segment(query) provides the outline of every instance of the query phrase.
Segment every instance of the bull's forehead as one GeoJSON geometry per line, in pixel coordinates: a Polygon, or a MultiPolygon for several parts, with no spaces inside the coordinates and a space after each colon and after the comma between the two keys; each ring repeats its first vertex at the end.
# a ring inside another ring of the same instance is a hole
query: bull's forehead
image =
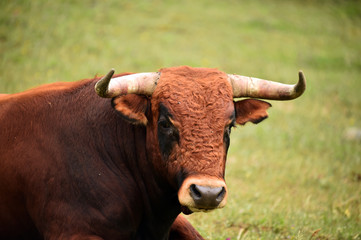
{"type": "Polygon", "coordinates": [[[205,121],[213,122],[219,118],[229,118],[233,112],[232,88],[227,79],[227,75],[223,72],[214,69],[202,68],[193,68],[182,66],[183,67],[166,68],[161,70],[161,76],[153,96],[154,104],[157,105],[160,103],[164,104],[175,116],[173,117],[182,116],[177,120],[182,122],[183,116],[187,115],[190,118],[198,119],[201,118],[205,121]],[[203,115],[207,115],[206,119],[203,115]]]}
{"type": "MultiPolygon", "coordinates": [[[[180,136],[179,145],[175,146],[175,150],[171,154],[170,159],[177,159],[177,161],[170,161],[172,166],[176,164],[175,169],[180,166],[185,172],[200,173],[221,178],[224,173],[224,145],[223,138],[226,125],[231,123],[234,112],[232,89],[228,82],[226,74],[214,69],[179,67],[175,68],[161,69],[161,76],[155,91],[152,96],[152,106],[157,113],[157,107],[161,104],[165,106],[171,115],[171,120],[178,130],[180,136]]],[[[157,118],[157,114],[153,117],[157,118]]]]}

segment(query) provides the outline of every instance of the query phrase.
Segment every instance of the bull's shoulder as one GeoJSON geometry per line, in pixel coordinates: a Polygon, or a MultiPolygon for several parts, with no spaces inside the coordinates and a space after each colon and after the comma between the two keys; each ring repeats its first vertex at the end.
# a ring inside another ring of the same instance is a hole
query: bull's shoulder
{"type": "Polygon", "coordinates": [[[44,105],[50,105],[55,102],[62,104],[66,102],[65,98],[68,97],[76,96],[81,93],[84,96],[91,95],[95,95],[94,87],[95,83],[95,79],[88,79],[74,82],[61,82],[46,84],[21,92],[17,93],[9,94],[0,94],[0,113],[7,115],[7,111],[13,111],[11,112],[27,109],[40,109],[44,105]]]}

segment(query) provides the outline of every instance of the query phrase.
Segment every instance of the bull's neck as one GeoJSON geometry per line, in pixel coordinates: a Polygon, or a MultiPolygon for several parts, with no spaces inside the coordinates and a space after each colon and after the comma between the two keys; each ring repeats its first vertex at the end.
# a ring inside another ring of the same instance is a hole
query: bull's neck
{"type": "MultiPolygon", "coordinates": [[[[155,150],[147,148],[148,142],[146,141],[150,141],[146,128],[141,126],[129,124],[120,117],[117,120],[117,125],[116,129],[118,129],[117,135],[118,139],[119,149],[125,149],[124,160],[126,164],[126,167],[134,178],[135,181],[139,190],[139,194],[143,201],[143,218],[140,228],[148,234],[153,235],[153,239],[160,239],[165,238],[174,220],[180,212],[180,206],[178,201],[177,192],[160,173],[159,169],[155,167],[154,163],[160,159],[153,159],[157,156],[151,152],[155,150]]],[[[119,159],[119,156],[115,156],[114,159],[119,159]]]]}
{"type": "MultiPolygon", "coordinates": [[[[138,185],[139,191],[142,193],[145,204],[149,204],[148,208],[152,211],[155,208],[159,207],[160,212],[167,214],[177,215],[180,211],[177,198],[177,190],[169,184],[169,180],[165,178],[160,169],[154,166],[161,161],[159,155],[153,152],[159,152],[155,143],[156,139],[146,127],[132,124],[127,121],[112,108],[111,99],[103,99],[95,95],[93,85],[89,88],[85,88],[81,91],[88,91],[84,94],[91,97],[85,104],[88,108],[87,112],[94,113],[89,115],[88,120],[95,122],[100,126],[94,131],[103,133],[101,145],[105,146],[103,154],[109,157],[113,163],[111,165],[116,167],[120,175],[126,169],[134,178],[138,185]]],[[[94,140],[99,142],[99,139],[94,140]]]]}
{"type": "Polygon", "coordinates": [[[86,125],[95,127],[97,129],[90,129],[86,134],[100,145],[97,146],[99,157],[111,172],[119,175],[119,184],[129,184],[124,182],[125,177],[132,176],[129,180],[130,186],[123,186],[131,189],[136,199],[142,199],[142,206],[131,206],[137,210],[142,209],[142,219],[139,220],[141,234],[140,239],[166,239],[167,235],[172,223],[180,212],[180,207],[178,202],[177,193],[159,173],[154,167],[152,163],[154,163],[153,154],[147,151],[147,132],[145,127],[131,124],[124,120],[111,106],[111,99],[103,99],[98,97],[94,92],[94,85],[88,83],[88,86],[81,89],[76,95],[83,96],[87,96],[90,98],[78,100],[78,104],[88,116],[81,117],[86,121],[86,125]]]}

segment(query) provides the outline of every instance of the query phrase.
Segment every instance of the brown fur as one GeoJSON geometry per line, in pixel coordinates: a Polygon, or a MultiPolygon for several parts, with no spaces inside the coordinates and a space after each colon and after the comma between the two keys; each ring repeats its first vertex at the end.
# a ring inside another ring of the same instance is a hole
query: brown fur
{"type": "Polygon", "coordinates": [[[169,238],[173,240],[177,240],[196,239],[202,239],[201,235],[197,232],[194,231],[192,225],[181,215],[179,215],[176,220],[174,224],[172,226],[172,230],[170,234],[169,238]]]}
{"type": "MultiPolygon", "coordinates": [[[[161,75],[155,91],[146,104],[144,97],[142,101],[137,100],[135,96],[123,96],[115,100],[120,105],[115,107],[124,116],[139,124],[147,125],[147,135],[148,151],[152,156],[156,170],[171,183],[174,188],[180,188],[178,195],[180,202],[189,204],[185,207],[195,209],[189,194],[189,187],[197,182],[209,182],[208,186],[217,187],[224,184],[225,163],[227,154],[224,139],[224,132],[232,122],[232,116],[235,115],[235,122],[242,125],[249,121],[254,123],[258,123],[268,116],[266,111],[270,104],[262,101],[251,99],[233,102],[233,96],[232,89],[226,74],[215,69],[182,67],[160,69],[161,75]],[[167,160],[162,159],[159,152],[157,129],[157,124],[160,104],[166,107],[172,116],[170,120],[179,132],[180,140],[178,144],[174,145],[172,151],[167,160]],[[129,111],[126,98],[131,98],[135,103],[129,111]],[[190,176],[196,180],[182,182],[190,176]],[[146,115],[147,121],[143,120],[146,115]],[[175,177],[181,175],[180,179],[175,177]]],[[[219,207],[223,207],[227,199],[227,193],[219,207]]]]}
{"type": "MultiPolygon", "coordinates": [[[[180,131],[181,140],[179,145],[170,158],[169,165],[169,171],[173,174],[183,169],[191,174],[199,172],[203,174],[223,178],[224,174],[225,154],[223,147],[223,135],[224,129],[229,122],[233,110],[232,91],[225,74],[214,69],[194,69],[186,67],[162,69],[161,76],[156,89],[152,97],[152,112],[157,112],[159,103],[162,102],[171,112],[175,116],[173,120],[180,131]]],[[[158,116],[154,114],[153,123],[158,116]]]]}
{"type": "Polygon", "coordinates": [[[124,96],[113,99],[102,99],[95,94],[94,85],[98,79],[69,83],[49,84],[22,93],[0,96],[0,238],[9,239],[169,239],[203,239],[183,217],[177,217],[182,210],[188,214],[187,207],[179,205],[178,192],[181,196],[189,194],[188,188],[192,183],[225,186],[224,179],[226,152],[224,137],[235,113],[237,123],[258,122],[265,117],[268,104],[254,100],[233,103],[232,90],[225,73],[213,69],[179,67],[162,69],[157,88],[151,98],[135,95],[124,96]],[[160,104],[164,105],[172,115],[171,120],[179,132],[179,142],[174,145],[168,158],[164,159],[160,153],[157,130],[160,104]]]}
{"type": "Polygon", "coordinates": [[[176,196],[169,197],[172,193],[168,185],[164,181],[157,182],[159,177],[153,170],[146,152],[146,136],[144,126],[134,126],[123,120],[112,107],[111,99],[101,99],[94,93],[94,86],[97,79],[70,83],[63,83],[46,85],[21,93],[1,96],[0,104],[0,239],[167,239],[169,234],[199,236],[194,239],[202,239],[191,226],[183,220],[179,224],[176,218],[180,211],[176,196]],[[187,225],[187,233],[177,233],[183,224],[187,225]],[[178,228],[171,229],[173,222],[178,228]]]}

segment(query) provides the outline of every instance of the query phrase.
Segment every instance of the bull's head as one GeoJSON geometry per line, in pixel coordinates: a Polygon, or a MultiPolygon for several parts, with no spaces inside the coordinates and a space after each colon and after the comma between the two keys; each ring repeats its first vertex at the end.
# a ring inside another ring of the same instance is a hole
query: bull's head
{"type": "Polygon", "coordinates": [[[96,91],[100,97],[113,98],[113,106],[124,118],[133,123],[147,126],[147,147],[157,169],[178,191],[178,199],[183,208],[183,212],[196,211],[206,211],[222,207],[226,204],[227,196],[227,188],[224,180],[226,156],[229,145],[231,128],[236,124],[244,124],[248,122],[258,123],[268,116],[266,110],[272,105],[261,100],[247,99],[233,102],[233,98],[245,97],[278,100],[291,100],[301,95],[305,89],[305,79],[301,71],[299,75],[299,82],[293,86],[254,78],[228,74],[213,69],[181,67],[163,69],[156,73],[141,73],[112,78],[114,70],[111,71],[96,84],[96,91]]]}

